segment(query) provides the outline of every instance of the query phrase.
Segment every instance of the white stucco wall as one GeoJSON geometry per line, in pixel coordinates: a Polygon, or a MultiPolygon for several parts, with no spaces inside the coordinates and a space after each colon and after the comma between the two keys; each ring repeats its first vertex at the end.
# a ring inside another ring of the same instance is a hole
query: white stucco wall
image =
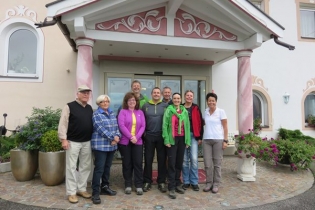
{"type": "MultiPolygon", "coordinates": [[[[299,129],[308,135],[315,136],[315,130],[303,130],[302,113],[302,100],[307,81],[314,77],[315,63],[314,54],[315,56],[315,42],[306,42],[298,41],[297,32],[297,24],[296,5],[294,0],[270,0],[270,16],[283,26],[285,27],[285,37],[281,41],[288,43],[296,47],[295,51],[289,51],[288,49],[278,45],[272,40],[267,41],[259,48],[254,51],[251,57],[251,65],[252,75],[256,76],[262,79],[269,95],[272,101],[272,117],[271,122],[273,127],[273,131],[263,132],[261,134],[270,137],[275,137],[278,129],[281,127],[289,129],[299,129]],[[290,100],[288,104],[284,104],[283,96],[286,91],[290,94],[290,100]],[[282,9],[285,3],[287,9],[282,9]]],[[[223,64],[213,66],[213,87],[220,98],[218,105],[226,110],[229,118],[229,130],[237,129],[236,107],[237,94],[236,96],[237,80],[237,60],[236,58],[223,64]]]]}
{"type": "MultiPolygon", "coordinates": [[[[0,105],[0,125],[4,124],[3,123],[2,113],[8,113],[6,124],[7,129],[13,129],[18,125],[24,124],[26,121],[25,116],[30,115],[33,107],[43,108],[47,106],[50,106],[54,108],[61,108],[68,102],[74,99],[75,78],[76,66],[76,53],[73,52],[57,25],[54,26],[42,28],[45,38],[44,55],[43,78],[43,83],[21,82],[0,82],[0,89],[3,93],[0,105]]],[[[39,4],[37,0],[20,1],[14,0],[12,1],[2,1],[0,9],[0,22],[5,19],[6,11],[15,7],[21,4],[36,12],[37,16],[37,21],[43,21],[46,16],[46,12],[45,4],[51,2],[51,0],[42,0],[39,4]]],[[[18,17],[19,18],[30,18],[21,16],[13,16],[11,19],[18,17]]]]}

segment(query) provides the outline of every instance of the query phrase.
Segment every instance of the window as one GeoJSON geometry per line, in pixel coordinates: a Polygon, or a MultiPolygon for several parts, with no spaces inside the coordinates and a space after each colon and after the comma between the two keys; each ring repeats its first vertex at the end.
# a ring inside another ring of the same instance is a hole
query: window
{"type": "Polygon", "coordinates": [[[304,103],[304,113],[305,121],[306,123],[309,115],[315,116],[315,92],[312,92],[306,96],[304,103]]]}
{"type": "Polygon", "coordinates": [[[301,8],[300,11],[300,18],[301,24],[300,22],[301,30],[301,37],[306,38],[315,38],[315,9],[305,9],[301,8]]]}
{"type": "Polygon", "coordinates": [[[8,81],[31,82],[42,82],[43,68],[44,39],[44,37],[41,29],[36,29],[33,22],[27,19],[19,18],[12,18],[0,24],[0,49],[4,52],[0,54],[0,81],[8,81]]]}
{"type": "Polygon", "coordinates": [[[268,103],[265,96],[260,92],[256,90],[253,90],[253,115],[254,119],[258,118],[261,119],[261,123],[262,127],[269,127],[269,116],[268,103]]]}
{"type": "Polygon", "coordinates": [[[7,73],[11,75],[18,74],[23,74],[36,75],[36,66],[37,54],[36,56],[37,48],[37,39],[33,32],[28,30],[22,29],[13,32],[9,39],[8,52],[8,58],[7,73]]]}

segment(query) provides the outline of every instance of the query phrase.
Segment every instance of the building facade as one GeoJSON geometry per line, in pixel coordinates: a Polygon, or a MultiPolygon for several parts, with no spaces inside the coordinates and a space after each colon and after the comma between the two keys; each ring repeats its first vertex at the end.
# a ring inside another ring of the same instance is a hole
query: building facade
{"type": "Polygon", "coordinates": [[[263,134],[273,138],[280,127],[291,129],[299,129],[308,135],[315,136],[314,129],[306,123],[308,115],[315,114],[315,79],[314,70],[315,62],[313,58],[315,47],[315,3],[311,0],[215,0],[200,1],[180,0],[162,0],[152,1],[140,0],[128,1],[124,0],[118,1],[81,0],[57,1],[14,0],[3,4],[0,8],[0,86],[3,93],[0,111],[7,114],[7,128],[11,129],[26,122],[25,116],[30,114],[32,107],[46,107],[61,108],[69,101],[74,100],[76,87],[81,84],[86,84],[93,89],[93,99],[89,102],[96,108],[94,101],[98,95],[105,93],[111,97],[111,108],[117,109],[121,103],[123,96],[130,88],[131,82],[136,79],[142,82],[142,93],[150,96],[151,88],[170,86],[174,92],[194,91],[195,102],[199,104],[202,110],[206,109],[205,94],[212,91],[218,94],[218,106],[226,110],[230,134],[247,131],[251,127],[254,117],[259,117],[263,126],[263,134]]]}

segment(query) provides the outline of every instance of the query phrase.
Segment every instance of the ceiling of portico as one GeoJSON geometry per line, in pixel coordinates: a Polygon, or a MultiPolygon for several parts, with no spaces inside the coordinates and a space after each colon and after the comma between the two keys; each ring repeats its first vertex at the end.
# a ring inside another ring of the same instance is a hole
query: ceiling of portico
{"type": "Polygon", "coordinates": [[[61,16],[61,21],[66,25],[70,32],[70,37],[74,40],[79,37],[87,37],[96,40],[93,49],[93,56],[96,61],[102,56],[136,57],[143,58],[152,58],[173,59],[203,61],[212,61],[216,63],[234,56],[236,50],[250,49],[254,49],[258,47],[265,41],[270,40],[270,33],[281,37],[284,29],[278,24],[245,0],[200,0],[196,1],[188,0],[110,0],[105,1],[89,0],[83,0],[71,5],[68,1],[60,1],[48,7],[48,16],[54,17],[61,16]],[[124,17],[155,9],[165,7],[165,16],[170,17],[175,16],[178,9],[182,10],[198,18],[237,36],[236,42],[213,40],[207,40],[200,38],[176,37],[169,33],[165,36],[157,35],[148,35],[132,33],[122,33],[110,31],[96,31],[95,24],[124,17]]]}

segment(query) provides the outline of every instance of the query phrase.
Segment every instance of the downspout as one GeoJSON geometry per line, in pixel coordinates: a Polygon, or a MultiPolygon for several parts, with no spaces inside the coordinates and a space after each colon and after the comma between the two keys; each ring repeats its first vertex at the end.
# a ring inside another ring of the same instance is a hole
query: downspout
{"type": "Polygon", "coordinates": [[[70,38],[70,34],[69,30],[66,25],[61,22],[61,18],[60,16],[58,17],[54,17],[51,21],[47,21],[47,18],[45,18],[44,22],[36,23],[35,22],[35,26],[37,26],[37,28],[45,27],[55,25],[57,22],[57,24],[65,37],[69,44],[72,48],[73,51],[76,52],[78,51],[76,47],[76,44],[74,40],[70,38]]]}
{"type": "Polygon", "coordinates": [[[278,37],[273,34],[271,34],[270,37],[273,38],[275,43],[284,47],[288,48],[290,50],[294,50],[295,48],[295,46],[290,45],[279,40],[278,41],[278,37]]]}
{"type": "Polygon", "coordinates": [[[61,30],[63,34],[67,40],[69,44],[72,48],[73,51],[76,52],[78,51],[76,47],[76,45],[75,41],[71,38],[70,39],[70,34],[69,30],[66,25],[61,22],[61,17],[59,17],[61,16],[57,17],[57,24],[61,30]]]}

